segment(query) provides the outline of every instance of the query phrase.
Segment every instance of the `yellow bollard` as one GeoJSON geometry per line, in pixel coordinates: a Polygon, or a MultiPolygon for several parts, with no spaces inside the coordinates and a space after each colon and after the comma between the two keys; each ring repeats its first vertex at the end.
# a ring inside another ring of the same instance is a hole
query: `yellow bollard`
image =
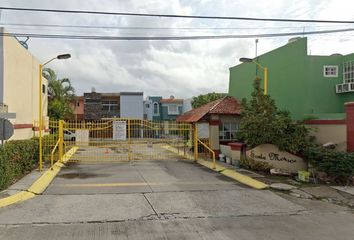
{"type": "Polygon", "coordinates": [[[132,120],[128,119],[128,158],[130,162],[132,159],[131,143],[131,121],[132,120]]]}
{"type": "Polygon", "coordinates": [[[197,123],[195,123],[194,126],[194,145],[193,143],[194,147],[194,160],[197,161],[198,159],[198,134],[197,123]]]}
{"type": "Polygon", "coordinates": [[[59,150],[59,161],[62,162],[63,152],[64,136],[64,122],[63,120],[59,120],[59,128],[58,132],[59,136],[58,135],[59,139],[58,138],[59,142],[58,148],[59,150]]]}

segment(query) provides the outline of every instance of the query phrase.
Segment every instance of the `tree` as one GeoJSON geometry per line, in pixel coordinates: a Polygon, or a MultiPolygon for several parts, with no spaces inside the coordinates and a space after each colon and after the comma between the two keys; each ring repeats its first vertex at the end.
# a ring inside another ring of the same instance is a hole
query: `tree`
{"type": "Polygon", "coordinates": [[[71,106],[75,96],[75,91],[68,78],[58,79],[57,80],[57,76],[53,70],[49,68],[44,68],[42,74],[48,81],[48,114],[51,119],[67,119],[73,117],[73,110],[71,106]]]}
{"type": "Polygon", "coordinates": [[[240,127],[238,134],[239,140],[245,142],[250,148],[262,144],[270,143],[278,146],[280,150],[285,150],[293,153],[297,153],[305,149],[309,145],[310,141],[308,136],[309,131],[302,122],[293,122],[288,111],[281,111],[277,109],[275,102],[269,95],[264,95],[260,85],[259,79],[254,80],[254,90],[251,94],[252,98],[248,103],[244,98],[242,102],[242,107],[240,127]]]}
{"type": "Polygon", "coordinates": [[[212,101],[213,101],[217,100],[226,96],[227,94],[222,93],[218,93],[212,92],[213,93],[209,93],[197,96],[198,97],[193,97],[191,104],[193,108],[197,108],[203,105],[212,101]]]}

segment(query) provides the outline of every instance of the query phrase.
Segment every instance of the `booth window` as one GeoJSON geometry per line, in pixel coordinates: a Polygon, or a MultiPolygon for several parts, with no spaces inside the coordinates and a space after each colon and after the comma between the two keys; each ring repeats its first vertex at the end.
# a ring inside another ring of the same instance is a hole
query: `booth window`
{"type": "Polygon", "coordinates": [[[233,122],[232,123],[222,122],[219,127],[219,139],[222,140],[234,140],[236,139],[236,135],[239,128],[239,123],[233,122]]]}

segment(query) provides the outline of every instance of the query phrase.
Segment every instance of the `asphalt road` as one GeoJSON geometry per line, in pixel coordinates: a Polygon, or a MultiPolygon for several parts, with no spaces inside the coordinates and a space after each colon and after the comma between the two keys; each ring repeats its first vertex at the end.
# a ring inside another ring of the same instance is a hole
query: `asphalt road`
{"type": "Polygon", "coordinates": [[[292,199],[267,190],[259,191],[241,185],[215,172],[189,161],[137,161],[139,162],[108,164],[72,164],[63,169],[48,188],[44,194],[25,202],[0,209],[0,239],[107,239],[277,239],[354,239],[354,217],[351,211],[343,207],[319,201],[292,199]]]}

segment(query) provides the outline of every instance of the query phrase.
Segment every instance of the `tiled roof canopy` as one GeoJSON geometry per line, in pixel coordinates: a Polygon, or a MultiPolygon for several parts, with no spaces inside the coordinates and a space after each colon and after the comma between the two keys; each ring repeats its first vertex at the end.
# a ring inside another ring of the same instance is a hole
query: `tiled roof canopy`
{"type": "Polygon", "coordinates": [[[198,108],[190,110],[177,118],[177,121],[182,122],[197,122],[201,119],[206,115],[208,114],[225,115],[240,115],[241,111],[241,106],[240,102],[233,97],[229,96],[225,97],[206,104],[198,108]]]}

